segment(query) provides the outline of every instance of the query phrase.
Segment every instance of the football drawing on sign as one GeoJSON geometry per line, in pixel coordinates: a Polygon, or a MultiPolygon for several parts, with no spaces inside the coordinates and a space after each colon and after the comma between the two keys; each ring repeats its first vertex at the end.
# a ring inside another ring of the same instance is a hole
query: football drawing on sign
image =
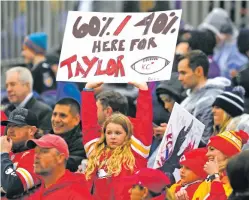
{"type": "Polygon", "coordinates": [[[133,64],[132,63],[131,68],[135,71],[140,74],[148,75],[156,73],[160,71],[166,67],[166,66],[171,62],[166,59],[158,56],[148,56],[150,57],[146,57],[137,61],[133,64]]]}

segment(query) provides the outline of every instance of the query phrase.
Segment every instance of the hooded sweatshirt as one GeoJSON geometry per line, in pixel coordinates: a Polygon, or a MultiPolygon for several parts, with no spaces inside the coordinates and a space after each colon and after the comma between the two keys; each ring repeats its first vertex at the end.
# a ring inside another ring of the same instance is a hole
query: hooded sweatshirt
{"type": "Polygon", "coordinates": [[[187,94],[188,96],[181,104],[184,108],[194,116],[201,122],[205,125],[205,129],[202,136],[201,140],[201,144],[203,145],[207,144],[208,141],[212,133],[213,126],[213,122],[212,105],[218,95],[222,93],[226,87],[230,86],[231,82],[227,79],[223,77],[219,77],[212,79],[208,79],[206,83],[202,88],[198,89],[195,91],[191,92],[191,89],[187,90],[187,94]]]}
{"type": "Polygon", "coordinates": [[[244,55],[239,52],[236,42],[236,38],[238,35],[238,31],[237,29],[231,20],[228,14],[224,9],[220,8],[214,8],[207,16],[199,27],[200,30],[206,29],[211,31],[217,36],[221,38],[221,34],[228,34],[232,36],[231,40],[224,41],[224,42],[216,46],[213,59],[217,63],[220,68],[221,76],[223,76],[230,79],[232,78],[230,74],[232,70],[234,70],[239,71],[242,67],[242,66],[246,64],[247,60],[247,59],[244,55]]]}
{"type": "Polygon", "coordinates": [[[163,103],[160,98],[160,95],[163,94],[167,94],[171,96],[179,103],[186,97],[184,92],[184,88],[183,88],[181,83],[178,79],[178,73],[173,72],[171,76],[171,79],[167,81],[163,81],[157,86],[156,93],[157,97],[159,102],[163,104],[163,103]]]}
{"type": "Polygon", "coordinates": [[[51,186],[47,188],[44,187],[44,183],[41,185],[39,189],[29,196],[29,199],[46,200],[57,200],[61,199],[66,200],[92,200],[92,197],[88,189],[87,182],[86,184],[85,176],[81,174],[74,174],[67,170],[63,176],[59,179],[58,179],[56,183],[51,186]]]}

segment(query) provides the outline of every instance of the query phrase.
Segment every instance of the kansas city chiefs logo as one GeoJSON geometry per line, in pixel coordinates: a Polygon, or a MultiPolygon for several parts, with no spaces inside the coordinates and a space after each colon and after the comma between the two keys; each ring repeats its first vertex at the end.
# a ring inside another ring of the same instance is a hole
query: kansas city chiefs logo
{"type": "Polygon", "coordinates": [[[161,57],[155,56],[148,56],[150,57],[146,57],[138,61],[133,64],[132,64],[131,68],[135,71],[140,74],[148,75],[153,74],[160,71],[166,67],[166,66],[171,62],[166,59],[161,57]]]}

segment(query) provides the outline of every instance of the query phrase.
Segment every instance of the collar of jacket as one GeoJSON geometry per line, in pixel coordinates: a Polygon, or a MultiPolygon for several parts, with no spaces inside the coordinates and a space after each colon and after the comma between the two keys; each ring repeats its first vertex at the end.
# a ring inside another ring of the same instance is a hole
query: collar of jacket
{"type": "Polygon", "coordinates": [[[33,94],[32,96],[29,100],[25,105],[24,108],[28,109],[32,107],[35,102],[38,101],[34,98],[33,94]]]}
{"type": "MultiPolygon", "coordinates": [[[[73,138],[77,136],[79,135],[77,134],[81,134],[81,125],[80,123],[71,130],[62,134],[59,135],[64,139],[64,140],[68,142],[69,141],[73,138]]],[[[52,131],[51,132],[52,134],[56,134],[52,131]]]]}
{"type": "Polygon", "coordinates": [[[23,152],[24,151],[28,150],[30,149],[26,147],[26,142],[28,141],[26,141],[19,143],[19,144],[12,147],[12,152],[15,153],[23,152]]]}

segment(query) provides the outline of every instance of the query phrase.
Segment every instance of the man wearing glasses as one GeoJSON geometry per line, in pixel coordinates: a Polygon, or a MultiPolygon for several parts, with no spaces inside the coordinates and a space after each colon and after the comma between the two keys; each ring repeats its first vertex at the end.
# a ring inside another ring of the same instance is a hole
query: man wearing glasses
{"type": "Polygon", "coordinates": [[[34,161],[34,151],[32,148],[31,150],[26,147],[26,142],[31,139],[39,138],[39,134],[37,130],[38,120],[35,114],[28,110],[24,108],[17,108],[11,112],[8,121],[1,121],[1,125],[7,126],[7,135],[0,137],[1,167],[1,197],[3,192],[7,198],[20,198],[24,196],[33,189],[40,184],[40,181],[35,174],[33,165],[34,161]]]}

